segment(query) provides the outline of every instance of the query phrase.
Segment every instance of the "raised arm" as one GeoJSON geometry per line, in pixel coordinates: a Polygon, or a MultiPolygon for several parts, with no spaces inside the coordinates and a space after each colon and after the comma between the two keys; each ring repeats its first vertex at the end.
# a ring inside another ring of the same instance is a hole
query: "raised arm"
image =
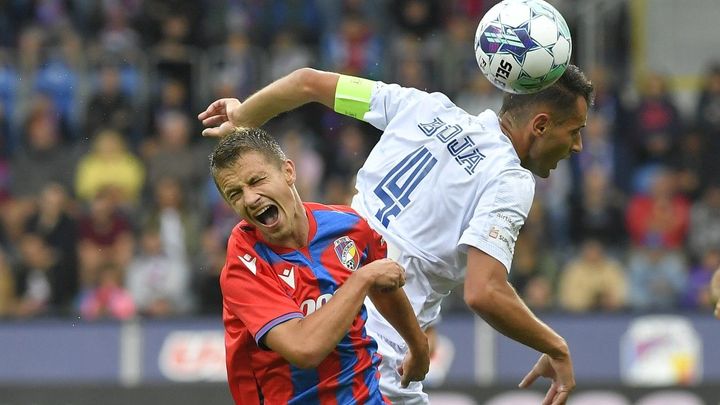
{"type": "Polygon", "coordinates": [[[309,68],[301,68],[270,84],[251,96],[243,102],[233,98],[220,99],[212,103],[204,112],[200,113],[198,117],[206,128],[203,132],[203,136],[221,137],[227,135],[236,127],[259,127],[277,115],[294,109],[311,102],[319,102],[330,108],[334,108],[335,92],[340,74],[321,71],[309,68]]]}
{"type": "Polygon", "coordinates": [[[541,358],[520,384],[521,387],[526,387],[539,377],[551,378],[552,384],[542,405],[559,405],[565,403],[570,392],[575,385],[572,363],[568,346],[563,338],[536,317],[524,303],[507,280],[506,268],[499,261],[480,250],[469,246],[467,272],[464,290],[464,295],[467,305],[499,332],[542,353],[541,358]]]}
{"type": "Polygon", "coordinates": [[[368,292],[384,290],[397,290],[404,285],[404,271],[400,265],[390,259],[381,259],[363,266],[350,276],[329,301],[316,311],[304,318],[295,318],[274,327],[266,334],[262,341],[268,347],[296,366],[302,368],[316,368],[337,345],[346,334],[354,321],[368,292]]]}
{"type": "Polygon", "coordinates": [[[429,370],[430,354],[428,340],[426,336],[420,328],[413,310],[405,293],[401,288],[387,293],[379,292],[371,292],[369,296],[375,306],[380,313],[402,337],[408,346],[409,352],[405,359],[399,372],[402,376],[401,383],[402,387],[407,387],[410,381],[422,381],[429,370]]]}

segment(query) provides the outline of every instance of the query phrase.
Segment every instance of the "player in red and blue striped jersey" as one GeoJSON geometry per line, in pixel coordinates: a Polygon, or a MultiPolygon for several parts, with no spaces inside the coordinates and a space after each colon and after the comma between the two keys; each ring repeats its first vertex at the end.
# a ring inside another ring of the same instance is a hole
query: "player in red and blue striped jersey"
{"type": "Polygon", "coordinates": [[[429,358],[427,340],[401,287],[404,283],[404,271],[398,264],[385,258],[386,249],[382,238],[369,227],[368,223],[349,207],[329,206],[301,201],[294,186],[295,174],[293,162],[287,159],[275,141],[261,129],[237,130],[223,139],[211,156],[211,166],[215,181],[224,198],[243,219],[234,229],[228,243],[226,263],[221,275],[228,379],[235,402],[239,404],[389,404],[380,392],[378,366],[382,358],[376,353],[377,343],[365,333],[366,312],[362,302],[369,296],[409,345],[409,354],[402,363],[403,385],[423,379],[428,370],[429,358]]]}

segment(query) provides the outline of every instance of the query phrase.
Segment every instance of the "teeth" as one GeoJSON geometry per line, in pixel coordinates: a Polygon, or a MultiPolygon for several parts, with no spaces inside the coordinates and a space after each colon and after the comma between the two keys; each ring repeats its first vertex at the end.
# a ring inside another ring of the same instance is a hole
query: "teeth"
{"type": "Polygon", "coordinates": [[[258,212],[257,212],[255,216],[256,216],[256,217],[261,215],[265,212],[271,207],[269,205],[265,207],[258,212]]]}

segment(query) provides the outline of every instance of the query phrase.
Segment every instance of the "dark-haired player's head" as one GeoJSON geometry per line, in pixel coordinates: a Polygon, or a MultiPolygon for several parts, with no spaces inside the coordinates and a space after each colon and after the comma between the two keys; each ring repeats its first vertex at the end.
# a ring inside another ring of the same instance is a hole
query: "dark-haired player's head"
{"type": "Polygon", "coordinates": [[[223,138],[218,144],[210,156],[210,164],[213,177],[218,190],[235,212],[261,232],[267,241],[280,245],[285,245],[295,232],[297,226],[305,216],[304,208],[295,187],[296,174],[293,162],[287,158],[275,139],[260,128],[239,129],[223,138]]]}
{"type": "Polygon", "coordinates": [[[582,141],[579,133],[586,123],[588,108],[593,104],[593,86],[579,68],[573,65],[569,65],[563,75],[551,86],[539,92],[531,94],[505,94],[499,115],[504,124],[504,128],[509,128],[514,143],[519,142],[527,146],[527,156],[522,156],[522,165],[540,177],[547,177],[551,169],[555,168],[559,161],[582,150],[582,141]]]}

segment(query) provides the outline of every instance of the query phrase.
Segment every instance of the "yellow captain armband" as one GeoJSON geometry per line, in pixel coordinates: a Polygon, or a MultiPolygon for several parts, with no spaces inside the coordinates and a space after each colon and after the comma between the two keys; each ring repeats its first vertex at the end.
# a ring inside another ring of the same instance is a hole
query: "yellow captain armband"
{"type": "Polygon", "coordinates": [[[334,110],[339,113],[358,119],[363,120],[365,113],[370,110],[371,94],[375,82],[371,80],[345,75],[341,75],[337,84],[335,96],[334,110]]]}

